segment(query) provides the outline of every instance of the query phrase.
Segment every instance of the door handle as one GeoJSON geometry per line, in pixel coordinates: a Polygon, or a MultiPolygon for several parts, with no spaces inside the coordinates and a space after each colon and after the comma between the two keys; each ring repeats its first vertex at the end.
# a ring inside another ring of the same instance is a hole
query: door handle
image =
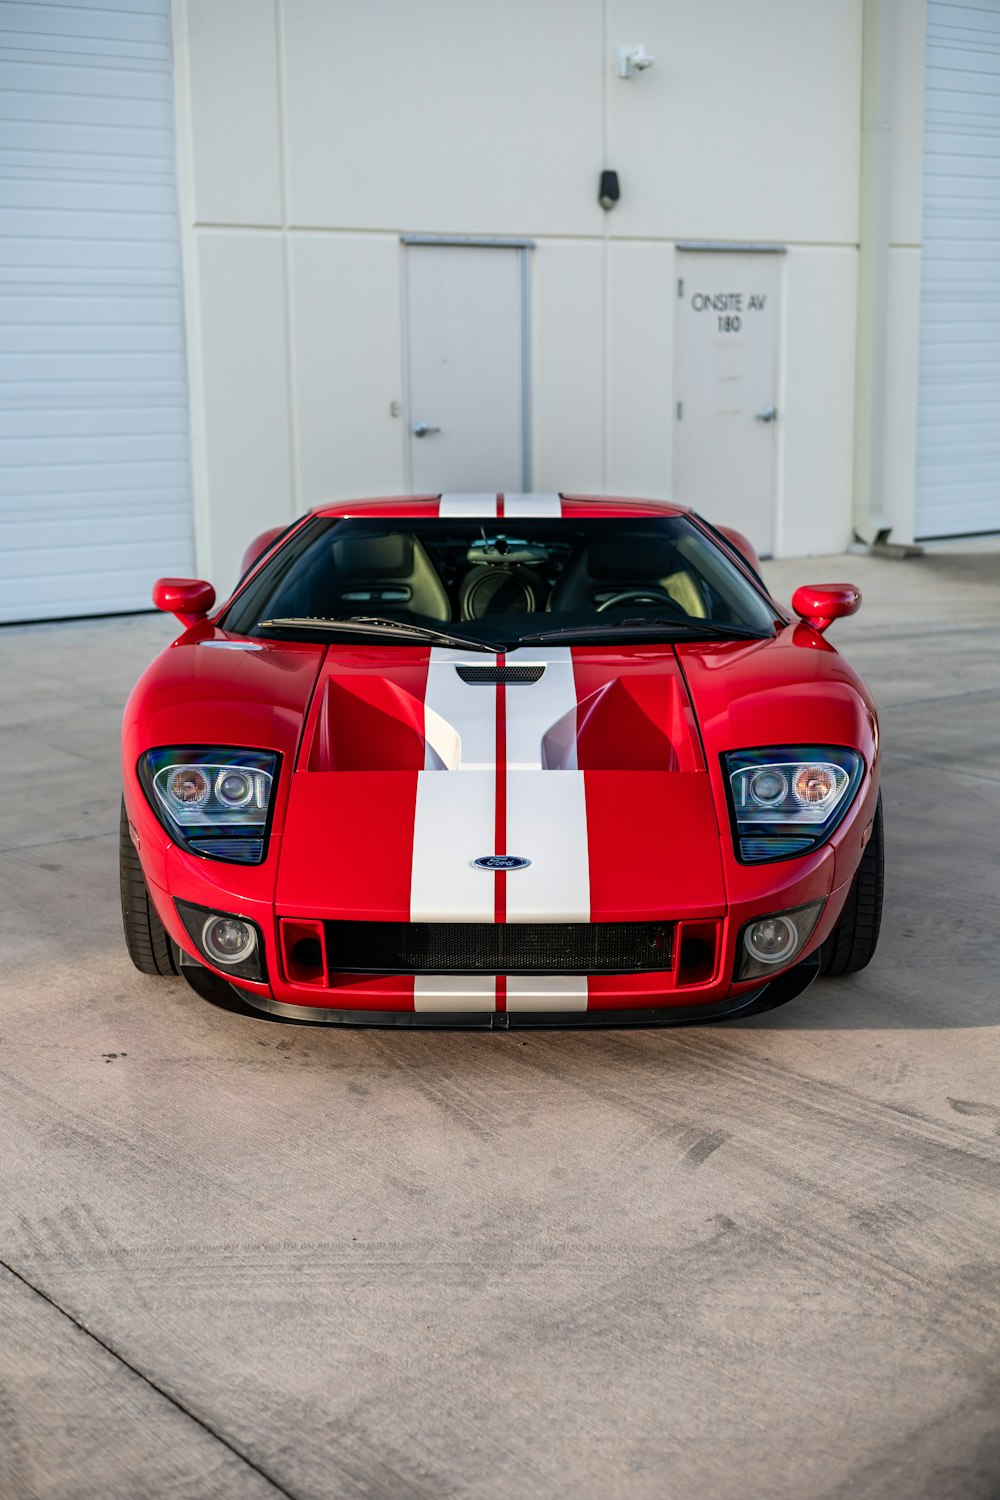
{"type": "Polygon", "coordinates": [[[767,423],[773,422],[777,416],[776,408],[772,406],[768,406],[755,414],[755,420],[767,423]]]}
{"type": "Polygon", "coordinates": [[[441,431],[440,427],[429,425],[423,422],[416,422],[412,429],[414,437],[422,438],[428,435],[439,433],[441,431]]]}

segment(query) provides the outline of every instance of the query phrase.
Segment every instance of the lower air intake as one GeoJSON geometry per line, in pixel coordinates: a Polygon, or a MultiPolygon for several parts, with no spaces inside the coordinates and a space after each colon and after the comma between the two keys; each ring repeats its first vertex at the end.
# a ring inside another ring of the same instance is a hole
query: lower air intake
{"type": "Polygon", "coordinates": [[[660,922],[554,923],[417,923],[361,921],[330,921],[325,925],[330,972],[465,974],[570,974],[589,975],[669,970],[672,966],[673,924],[660,922]]]}

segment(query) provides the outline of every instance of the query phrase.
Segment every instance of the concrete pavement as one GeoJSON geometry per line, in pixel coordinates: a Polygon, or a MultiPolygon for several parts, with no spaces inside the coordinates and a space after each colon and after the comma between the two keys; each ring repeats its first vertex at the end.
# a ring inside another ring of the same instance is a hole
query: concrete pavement
{"type": "Polygon", "coordinates": [[[946,548],[908,563],[853,557],[766,566],[779,597],[803,581],[858,581],[866,596],[861,614],[830,633],[869,679],[882,706],[889,875],[883,941],[874,965],[856,979],[820,983],[793,1005],[743,1023],[683,1030],[582,1033],[401,1033],[300,1028],[226,1012],[199,999],[183,981],[148,980],[131,969],[121,939],[116,878],[118,716],[129,685],[172,628],[159,616],[6,629],[0,635],[0,892],[3,904],[0,1027],[0,1498],[7,1500],[263,1497],[701,1500],[995,1500],[1000,1490],[1000,1003],[997,978],[1000,823],[1000,553],[946,548]]]}

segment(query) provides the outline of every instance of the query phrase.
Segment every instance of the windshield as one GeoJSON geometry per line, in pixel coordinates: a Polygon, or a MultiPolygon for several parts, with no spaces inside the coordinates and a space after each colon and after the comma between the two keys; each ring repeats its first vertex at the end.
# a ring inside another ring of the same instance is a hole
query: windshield
{"type": "Polygon", "coordinates": [[[685,517],[492,520],[398,517],[367,520],[317,517],[289,539],[227,610],[220,623],[227,630],[242,634],[299,638],[304,634],[335,640],[416,645],[436,644],[496,651],[513,650],[520,644],[614,642],[771,636],[774,632],[773,608],[711,538],[685,517]]]}

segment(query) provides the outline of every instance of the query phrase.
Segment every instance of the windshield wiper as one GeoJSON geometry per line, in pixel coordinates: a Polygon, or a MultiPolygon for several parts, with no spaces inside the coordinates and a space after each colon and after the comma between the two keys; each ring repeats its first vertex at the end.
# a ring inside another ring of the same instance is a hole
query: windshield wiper
{"type": "Polygon", "coordinates": [[[517,645],[549,643],[555,639],[603,637],[625,633],[632,635],[639,632],[661,636],[665,629],[696,637],[749,640],[768,639],[766,633],[752,628],[709,621],[684,620],[673,617],[656,617],[642,616],[584,625],[567,626],[520,636],[517,645]]]}
{"type": "Polygon", "coordinates": [[[319,630],[352,634],[383,635],[388,637],[405,636],[411,639],[428,641],[465,650],[498,654],[506,649],[504,645],[494,646],[432,628],[376,616],[355,616],[344,620],[319,617],[292,617],[271,619],[259,623],[258,629],[282,628],[286,629],[319,630]]]}

